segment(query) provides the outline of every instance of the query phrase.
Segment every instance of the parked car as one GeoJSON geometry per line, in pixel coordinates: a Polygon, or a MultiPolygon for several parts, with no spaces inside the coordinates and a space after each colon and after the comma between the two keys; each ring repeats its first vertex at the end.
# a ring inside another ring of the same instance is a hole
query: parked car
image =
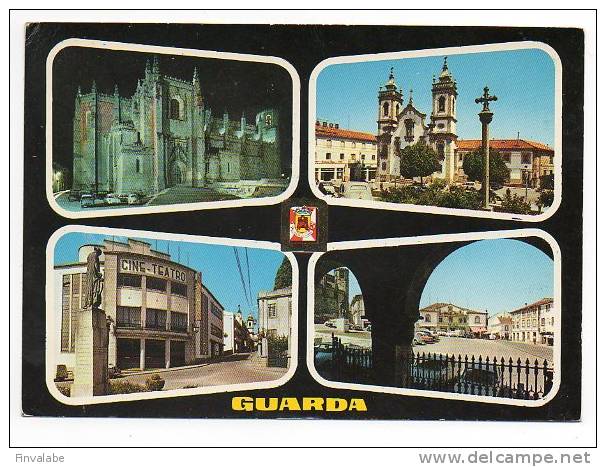
{"type": "Polygon", "coordinates": [[[501,395],[506,388],[501,385],[501,369],[498,365],[496,366],[474,363],[469,365],[463,371],[455,383],[453,390],[458,393],[465,394],[496,396],[501,395]]]}
{"type": "Polygon", "coordinates": [[[426,344],[431,344],[436,342],[434,338],[431,336],[423,333],[419,333],[419,335],[422,341],[426,344]]]}
{"type": "Polygon", "coordinates": [[[422,330],[418,331],[431,338],[432,338],[433,342],[437,342],[440,340],[437,334],[434,330],[433,332],[431,331],[422,329],[422,330]]]}
{"type": "Polygon", "coordinates": [[[323,181],[318,183],[318,187],[320,191],[324,194],[336,197],[339,195],[335,187],[332,183],[323,181]]]}
{"type": "Polygon", "coordinates": [[[108,205],[118,205],[122,203],[122,202],[118,195],[111,193],[110,193],[105,196],[105,203],[108,205]]]}
{"type": "Polygon", "coordinates": [[[336,328],[336,326],[333,322],[329,321],[327,321],[323,324],[327,327],[334,328],[336,328]]]}
{"type": "Polygon", "coordinates": [[[370,184],[365,182],[344,182],[340,188],[342,197],[352,199],[373,200],[370,184]]]}
{"type": "Polygon", "coordinates": [[[462,184],[462,186],[465,190],[470,191],[478,191],[481,187],[481,185],[479,183],[471,181],[467,181],[462,184]]]}
{"type": "Polygon", "coordinates": [[[425,343],[421,338],[421,334],[417,332],[414,336],[412,341],[412,345],[425,345],[425,343]]]}
{"type": "Polygon", "coordinates": [[[419,362],[411,367],[410,377],[413,384],[413,386],[421,384],[423,388],[428,389],[440,387],[442,390],[451,389],[453,382],[453,376],[446,361],[436,360],[433,359],[419,362]]]}
{"type": "Polygon", "coordinates": [[[89,194],[83,194],[80,199],[80,204],[81,208],[86,208],[104,205],[105,203],[104,199],[102,198],[98,198],[93,195],[89,194]]]}

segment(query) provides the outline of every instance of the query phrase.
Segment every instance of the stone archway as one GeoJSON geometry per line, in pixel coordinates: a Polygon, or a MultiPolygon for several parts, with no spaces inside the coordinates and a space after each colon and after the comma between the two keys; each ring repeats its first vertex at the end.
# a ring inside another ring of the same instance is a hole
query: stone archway
{"type": "Polygon", "coordinates": [[[169,167],[168,176],[168,186],[175,186],[184,184],[186,180],[186,165],[180,160],[177,159],[172,161],[169,167]]]}
{"type": "MultiPolygon", "coordinates": [[[[380,248],[367,248],[352,250],[335,250],[325,254],[318,260],[315,271],[315,281],[334,268],[335,264],[346,267],[355,275],[363,295],[366,316],[372,321],[372,340],[374,384],[384,386],[401,387],[408,371],[401,364],[402,356],[411,352],[415,324],[419,318],[419,305],[422,293],[432,272],[447,257],[455,251],[478,240],[466,241],[422,244],[380,248]]],[[[516,239],[534,246],[553,258],[553,253],[548,243],[537,237],[516,239]]]]}

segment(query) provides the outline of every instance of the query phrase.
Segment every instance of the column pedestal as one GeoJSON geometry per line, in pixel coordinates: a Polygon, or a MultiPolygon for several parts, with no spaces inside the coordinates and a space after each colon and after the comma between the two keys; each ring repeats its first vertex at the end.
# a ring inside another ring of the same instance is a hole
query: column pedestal
{"type": "Polygon", "coordinates": [[[71,397],[88,397],[108,394],[108,350],[109,334],[106,316],[103,310],[94,308],[84,310],[78,313],[76,333],[74,379],[71,391],[71,397]]]}

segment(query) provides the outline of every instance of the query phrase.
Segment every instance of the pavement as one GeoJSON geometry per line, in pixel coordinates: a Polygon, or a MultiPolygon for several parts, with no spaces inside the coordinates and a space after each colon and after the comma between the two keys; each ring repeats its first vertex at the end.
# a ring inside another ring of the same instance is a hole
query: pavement
{"type": "Polygon", "coordinates": [[[367,348],[371,348],[372,342],[371,333],[366,331],[350,331],[346,333],[337,331],[336,329],[327,327],[323,324],[315,324],[315,338],[321,339],[323,343],[332,343],[332,334],[341,339],[342,344],[352,344],[367,348]]]}
{"type": "Polygon", "coordinates": [[[538,345],[501,340],[474,339],[454,337],[440,337],[440,341],[432,344],[414,346],[414,353],[435,353],[439,354],[460,356],[468,355],[487,357],[487,356],[492,360],[495,356],[499,362],[502,356],[508,362],[510,356],[515,363],[519,357],[524,364],[527,358],[533,364],[536,358],[542,364],[543,360],[547,360],[549,364],[553,364],[553,347],[544,345],[538,345]]]}
{"type": "Polygon", "coordinates": [[[163,390],[180,389],[186,387],[201,387],[277,380],[289,370],[285,368],[270,368],[266,366],[266,359],[260,357],[255,353],[251,354],[237,354],[230,360],[202,364],[185,367],[148,371],[119,378],[111,381],[128,381],[138,384],[144,384],[150,373],[158,374],[166,381],[163,390]]]}
{"type": "Polygon", "coordinates": [[[173,204],[194,203],[208,201],[216,201],[238,199],[240,199],[236,196],[219,192],[209,188],[187,186],[183,185],[178,185],[164,190],[150,199],[146,206],[151,206],[173,204]]]}
{"type": "Polygon", "coordinates": [[[194,203],[208,201],[230,200],[239,198],[233,195],[222,193],[212,189],[206,188],[185,186],[181,185],[172,187],[164,190],[151,198],[147,203],[140,205],[123,205],[99,206],[88,208],[81,208],[79,201],[69,201],[69,191],[56,194],[55,199],[59,206],[69,211],[88,211],[114,209],[120,209],[126,207],[153,206],[173,204],[194,203]]]}
{"type": "MultiPolygon", "coordinates": [[[[519,357],[524,364],[527,358],[533,364],[536,358],[541,365],[545,359],[551,366],[553,362],[553,347],[539,344],[535,345],[526,343],[501,340],[476,339],[453,337],[440,337],[440,341],[432,344],[413,346],[414,353],[432,353],[447,355],[465,355],[485,358],[487,356],[492,360],[495,356],[499,362],[502,356],[508,362],[510,356],[515,363],[519,357]]],[[[368,348],[372,347],[372,340],[371,333],[357,331],[345,333],[338,332],[333,328],[329,328],[321,324],[315,324],[315,339],[321,339],[323,343],[330,343],[332,334],[340,338],[343,344],[353,344],[368,348]]]]}

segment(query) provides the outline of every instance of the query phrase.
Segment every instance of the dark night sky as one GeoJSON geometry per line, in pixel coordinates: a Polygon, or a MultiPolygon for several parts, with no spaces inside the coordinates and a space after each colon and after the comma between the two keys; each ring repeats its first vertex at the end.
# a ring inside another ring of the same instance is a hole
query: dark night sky
{"type": "MultiPolygon", "coordinates": [[[[194,68],[197,67],[206,106],[211,108],[214,116],[222,116],[225,109],[233,120],[239,120],[244,110],[248,123],[254,123],[255,114],[264,108],[273,107],[279,111],[280,124],[281,156],[284,173],[290,173],[292,156],[292,81],[288,72],[280,66],[273,64],[207,58],[159,55],[160,73],[191,82],[194,68]]],[[[83,93],[88,93],[95,79],[99,93],[113,94],[114,85],[118,83],[120,96],[131,97],[136,89],[137,80],[144,77],[146,59],[153,60],[153,54],[138,52],[107,50],[79,47],[67,47],[58,53],[53,64],[53,160],[71,170],[72,164],[72,141],[74,105],[77,88],[80,84],[83,93]]]]}

